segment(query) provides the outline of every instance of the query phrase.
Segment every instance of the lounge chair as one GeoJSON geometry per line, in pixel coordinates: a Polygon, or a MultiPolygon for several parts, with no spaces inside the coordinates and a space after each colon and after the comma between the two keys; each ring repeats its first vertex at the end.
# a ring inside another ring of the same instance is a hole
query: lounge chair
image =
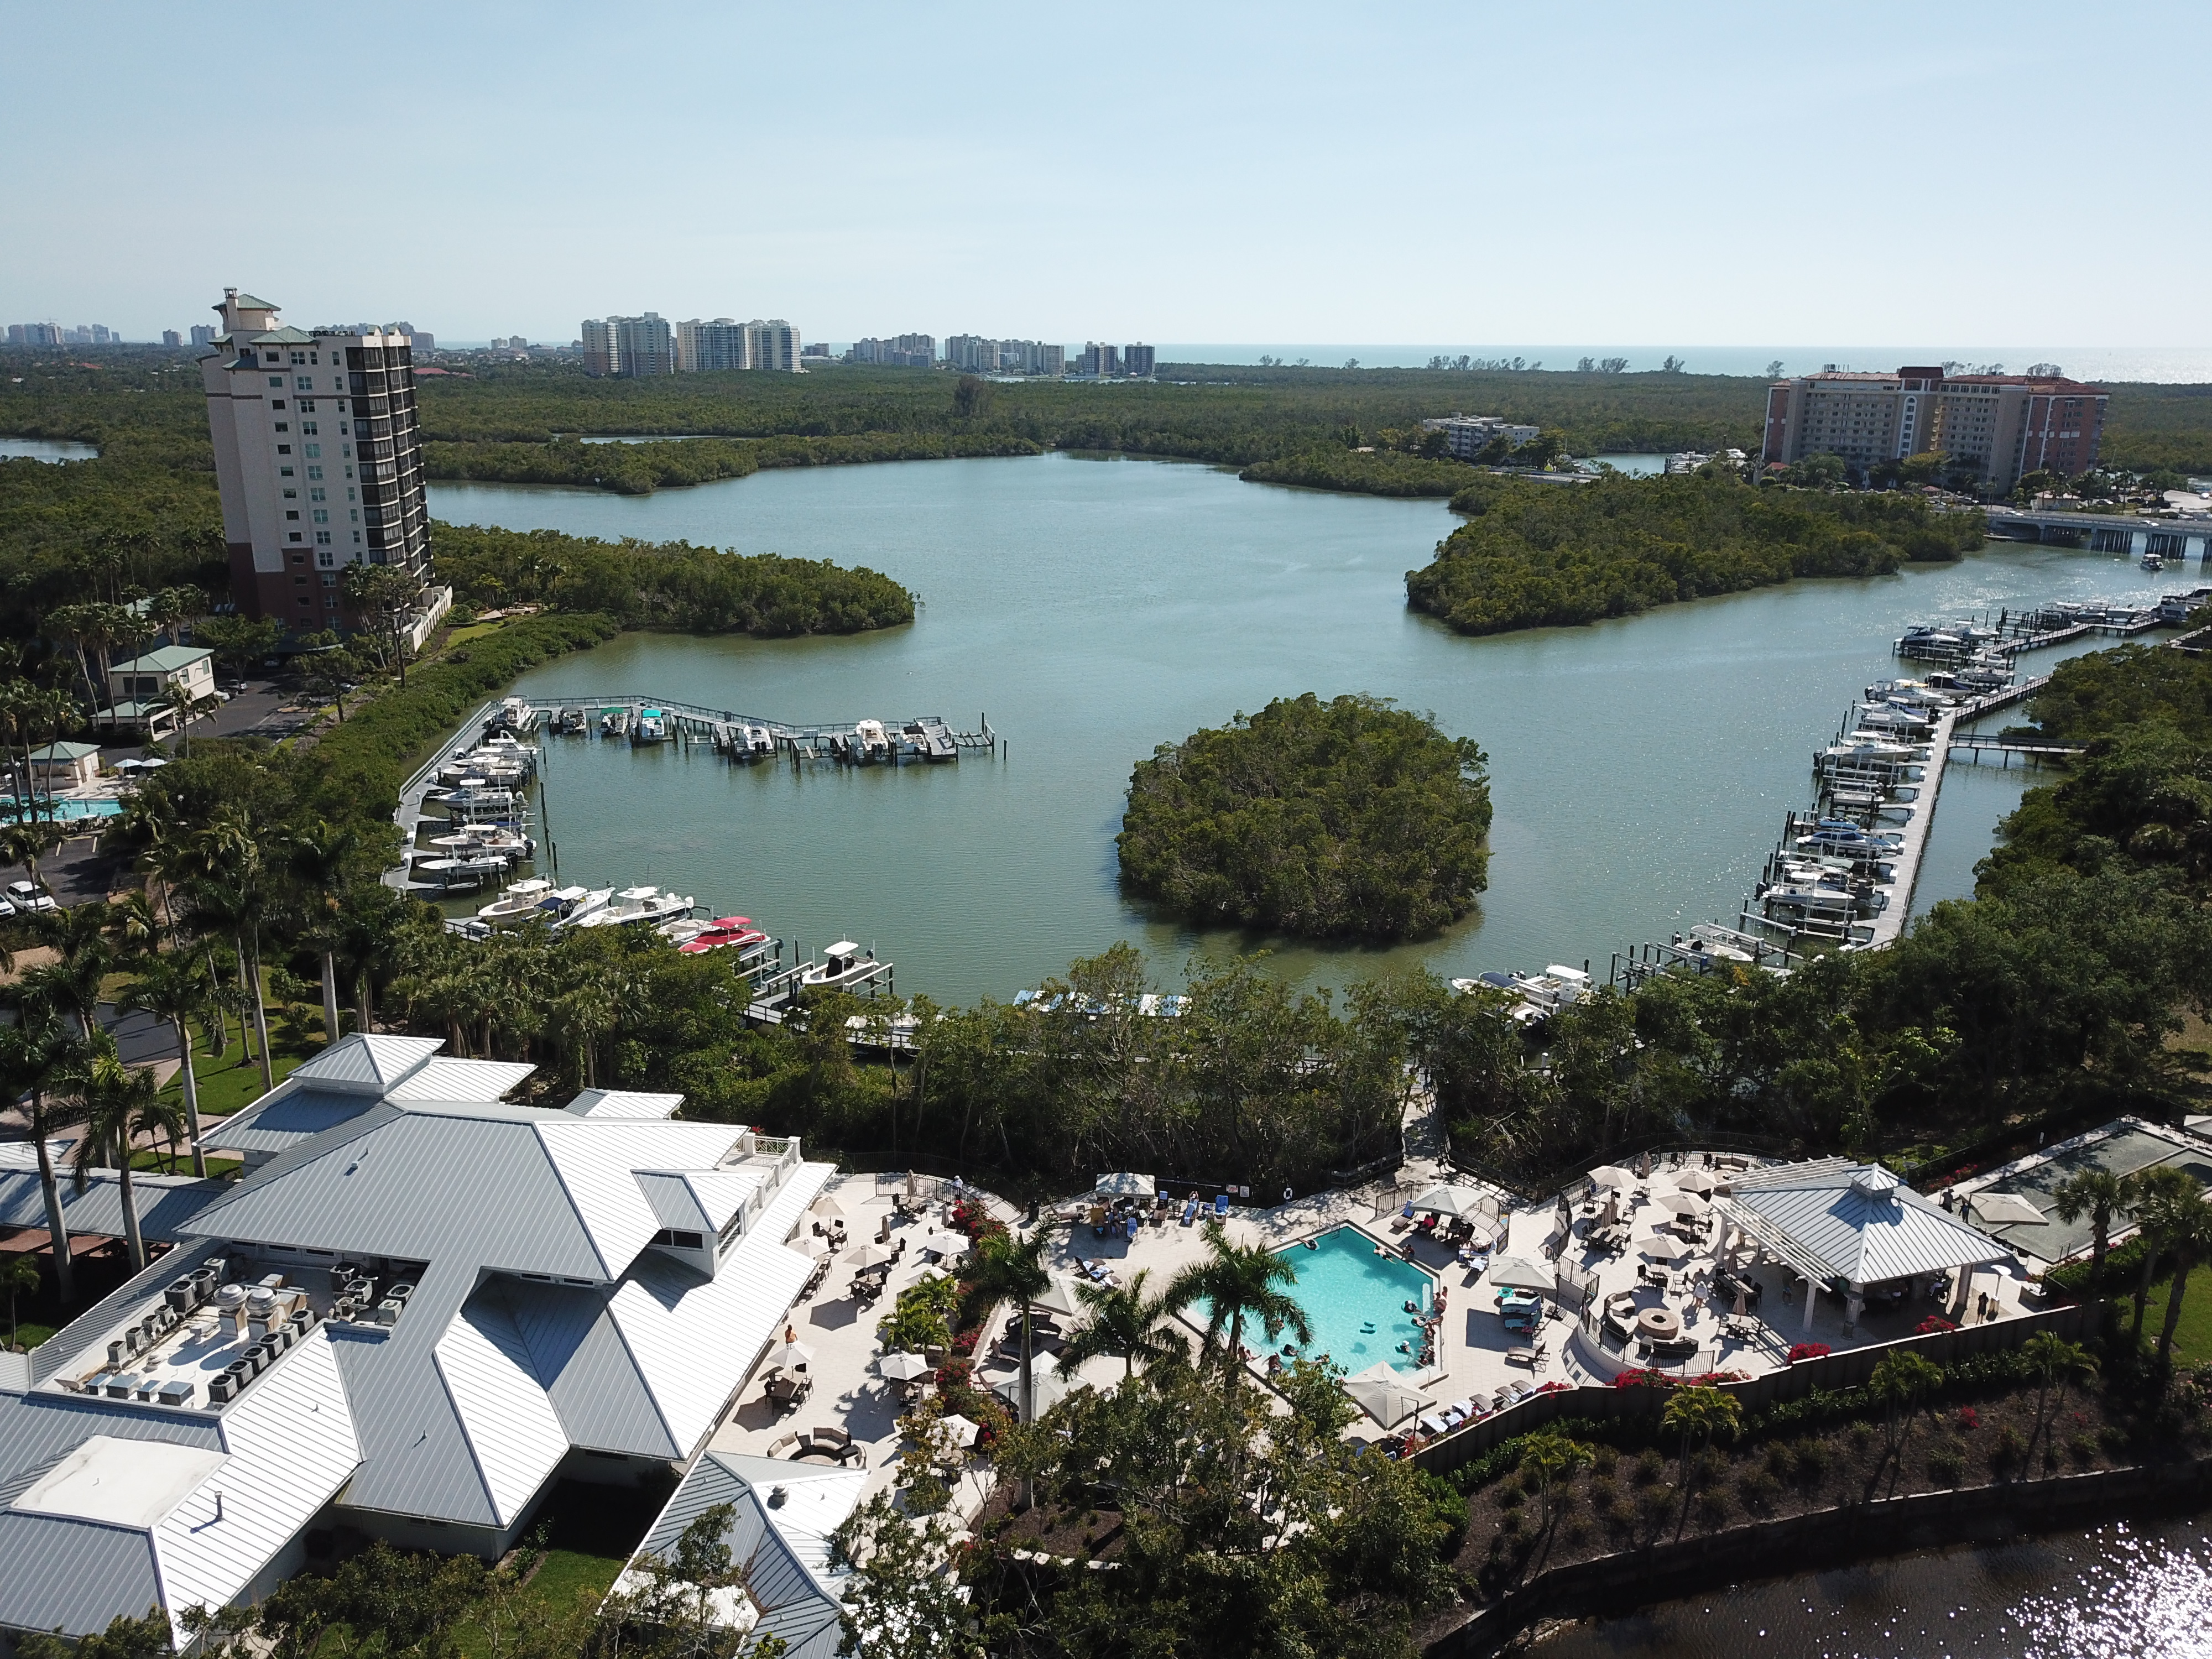
{"type": "Polygon", "coordinates": [[[1217,1194],[1213,1201],[1212,1215],[1217,1220],[1224,1220],[1228,1218],[1230,1209],[1228,1195],[1224,1193],[1217,1194]]]}
{"type": "Polygon", "coordinates": [[[1186,1227],[1192,1224],[1199,1206],[1199,1201],[1194,1198],[1187,1201],[1182,1210],[1180,1224],[1186,1227]]]}

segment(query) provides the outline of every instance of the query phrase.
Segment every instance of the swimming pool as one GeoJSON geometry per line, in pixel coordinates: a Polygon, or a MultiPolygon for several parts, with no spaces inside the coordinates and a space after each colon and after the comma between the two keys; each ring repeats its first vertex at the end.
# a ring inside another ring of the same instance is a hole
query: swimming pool
{"type": "MultiPolygon", "coordinates": [[[[1297,1277],[1291,1292],[1307,1316],[1314,1341],[1300,1352],[1308,1358],[1327,1357],[1350,1375],[1382,1360],[1410,1372],[1420,1346],[1421,1332],[1403,1305],[1410,1301],[1425,1312],[1430,1307],[1431,1282],[1428,1273],[1386,1250],[1380,1254],[1376,1242],[1355,1228],[1345,1226],[1315,1237],[1313,1249],[1298,1243],[1275,1253],[1291,1265],[1297,1277]]],[[[1264,1336],[1248,1332],[1247,1345],[1260,1351],[1264,1336]]]]}
{"type": "MultiPolygon", "coordinates": [[[[118,816],[122,809],[120,801],[112,798],[80,799],[65,797],[50,800],[41,798],[33,803],[33,816],[43,818],[50,816],[58,822],[76,822],[90,818],[118,816]]],[[[14,796],[0,796],[0,822],[13,822],[20,817],[24,808],[14,796]]]]}

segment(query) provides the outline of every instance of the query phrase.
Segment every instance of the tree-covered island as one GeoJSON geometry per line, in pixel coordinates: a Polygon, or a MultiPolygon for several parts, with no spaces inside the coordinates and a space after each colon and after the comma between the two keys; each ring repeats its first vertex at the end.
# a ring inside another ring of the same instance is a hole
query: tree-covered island
{"type": "Polygon", "coordinates": [[[1367,696],[1342,695],[1326,703],[1309,692],[1160,748],[1133,769],[1119,845],[1120,866],[1129,885],[1200,921],[1230,922],[1305,936],[1395,939],[1431,931],[1469,913],[1486,885],[1486,836],[1492,817],[1484,754],[1472,738],[1446,737],[1430,720],[1367,696]]]}

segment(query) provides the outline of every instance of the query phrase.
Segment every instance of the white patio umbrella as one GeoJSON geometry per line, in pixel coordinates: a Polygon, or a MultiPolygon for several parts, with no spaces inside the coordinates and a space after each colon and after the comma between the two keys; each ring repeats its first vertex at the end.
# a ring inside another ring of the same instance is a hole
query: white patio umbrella
{"type": "Polygon", "coordinates": [[[1748,1312],[1748,1299],[1747,1287],[1739,1281],[1735,1287],[1733,1313],[1738,1316],[1745,1316],[1748,1312]]]}
{"type": "Polygon", "coordinates": [[[770,1364],[786,1369],[793,1369],[807,1365],[814,1357],[812,1350],[807,1345],[795,1340],[783,1343],[769,1352],[768,1358],[770,1364]]]}
{"type": "Polygon", "coordinates": [[[811,1212],[813,1215],[826,1219],[845,1218],[846,1212],[832,1199],[825,1196],[817,1201],[811,1212]]]}
{"type": "Polygon", "coordinates": [[[1711,1206],[1705,1199],[1692,1192],[1677,1190],[1659,1194],[1656,1200],[1660,1206],[1680,1215],[1694,1218],[1702,1218],[1710,1212],[1711,1206]]]}
{"type": "Polygon", "coordinates": [[[1653,1235],[1637,1241],[1637,1247],[1643,1255],[1656,1260],[1673,1261],[1680,1260],[1692,1254],[1690,1249],[1680,1240],[1662,1235],[1653,1235]]]}
{"type": "MultiPolygon", "coordinates": [[[[1071,1381],[1063,1381],[1049,1367],[1037,1366],[1033,1368],[1033,1411],[1036,1415],[1042,1416],[1079,1384],[1071,1381]]],[[[1020,1409],[1022,1391],[1020,1374],[1017,1372],[992,1383],[993,1390],[1017,1411],[1020,1409]]]]}
{"type": "Polygon", "coordinates": [[[1425,1211],[1455,1218],[1467,1217],[1480,1213],[1483,1207],[1481,1194],[1476,1189],[1449,1183],[1434,1188],[1413,1201],[1412,1207],[1417,1211],[1425,1211]]]}
{"type": "Polygon", "coordinates": [[[955,1447],[966,1448],[974,1444],[980,1432],[980,1425],[959,1413],[949,1413],[939,1419],[939,1428],[947,1434],[955,1447]]]}
{"type": "Polygon", "coordinates": [[[1639,1178],[1648,1180],[1650,1175],[1652,1167],[1652,1159],[1650,1152],[1647,1150],[1640,1158],[1637,1166],[1637,1171],[1639,1178]]]}
{"type": "Polygon", "coordinates": [[[1428,1403],[1419,1392],[1400,1380],[1364,1376],[1346,1378],[1342,1385],[1349,1396],[1382,1428],[1389,1429],[1417,1414],[1428,1403]]]}
{"type": "Polygon", "coordinates": [[[855,1267],[865,1268],[890,1264],[894,1259],[893,1251],[880,1243],[868,1243],[850,1252],[846,1259],[855,1267]]]}
{"type": "Polygon", "coordinates": [[[878,1374],[888,1380],[903,1382],[912,1381],[927,1375],[934,1369],[923,1356],[909,1352],[894,1352],[882,1357],[878,1363],[878,1374]]]}
{"type": "Polygon", "coordinates": [[[1098,1175],[1093,1191],[1097,1194],[1113,1197],[1154,1196],[1157,1183],[1152,1176],[1132,1172],[1119,1172],[1098,1175]]]}
{"type": "Polygon", "coordinates": [[[2047,1218],[2039,1207],[2021,1195],[2011,1193],[1985,1192],[1972,1195],[1968,1204],[1978,1219],[1988,1224],[2047,1224],[2047,1218]]]}
{"type": "Polygon", "coordinates": [[[1486,1274],[1489,1283],[1497,1287],[1522,1289],[1549,1293],[1557,1288],[1557,1278],[1554,1271],[1517,1257],[1507,1257],[1492,1263],[1486,1274]]]}
{"type": "Polygon", "coordinates": [[[1719,1183],[1711,1170],[1699,1168],[1685,1170],[1676,1177],[1676,1184],[1679,1188],[1709,1196],[1714,1188],[1719,1183]]]}
{"type": "Polygon", "coordinates": [[[1637,1185],[1638,1177],[1630,1170],[1614,1165],[1601,1165],[1593,1169],[1589,1173],[1589,1177],[1597,1186],[1623,1189],[1637,1185]]]}
{"type": "Polygon", "coordinates": [[[1066,1317],[1077,1316],[1082,1306],[1076,1297],[1074,1282],[1063,1274],[1049,1274],[1050,1283],[1046,1290],[1031,1300],[1032,1307],[1066,1317]]]}
{"type": "Polygon", "coordinates": [[[951,1257],[963,1255],[972,1248],[972,1241],[963,1234],[947,1232],[933,1232],[922,1237],[916,1247],[920,1252],[933,1254],[942,1257],[951,1257]]]}
{"type": "Polygon", "coordinates": [[[817,1237],[809,1235],[792,1241],[792,1248],[810,1257],[818,1258],[828,1254],[830,1248],[826,1241],[817,1237]]]}

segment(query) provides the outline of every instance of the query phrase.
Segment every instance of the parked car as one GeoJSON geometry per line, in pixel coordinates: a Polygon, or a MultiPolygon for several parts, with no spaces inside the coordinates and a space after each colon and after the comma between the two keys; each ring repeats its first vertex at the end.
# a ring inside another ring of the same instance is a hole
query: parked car
{"type": "Polygon", "coordinates": [[[15,909],[28,912],[52,911],[58,908],[57,902],[51,895],[41,890],[27,880],[18,880],[9,884],[7,892],[15,909]]]}

